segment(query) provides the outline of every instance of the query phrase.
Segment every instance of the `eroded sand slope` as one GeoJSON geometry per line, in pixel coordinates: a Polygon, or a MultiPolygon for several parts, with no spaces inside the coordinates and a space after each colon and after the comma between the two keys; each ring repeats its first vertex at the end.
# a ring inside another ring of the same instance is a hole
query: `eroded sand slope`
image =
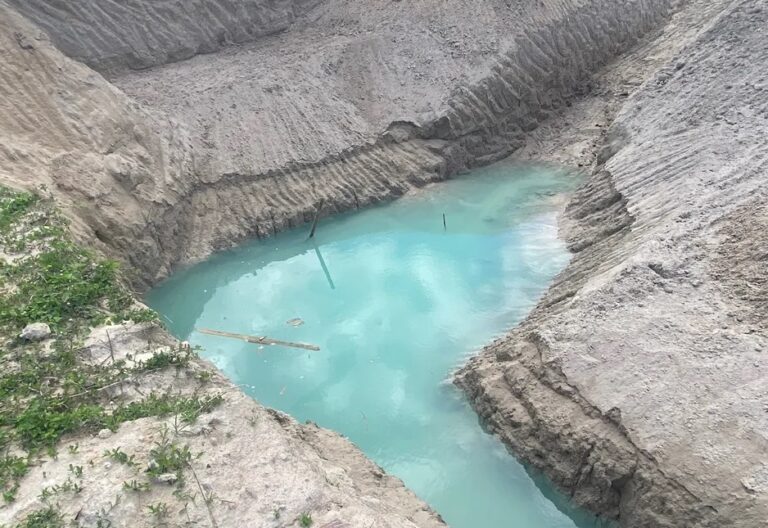
{"type": "MultiPolygon", "coordinates": [[[[0,524],[21,522],[29,513],[54,503],[67,526],[128,528],[165,526],[260,527],[267,528],[296,527],[302,515],[310,515],[314,525],[340,528],[371,525],[389,528],[445,527],[434,511],[405,488],[400,480],[385,473],[342,436],[312,424],[300,424],[283,413],[266,409],[240,391],[204,361],[194,360],[188,369],[156,369],[108,387],[112,404],[140,400],[151,394],[169,393],[202,398],[222,395],[224,402],[189,425],[177,416],[165,418],[143,418],[122,424],[113,434],[102,430],[98,435],[67,437],[56,458],[38,457],[21,483],[15,500],[0,507],[0,524]],[[146,482],[151,453],[164,438],[189,448],[195,457],[185,470],[187,483],[181,487],[155,481],[140,493],[126,488],[124,482],[146,482]],[[43,500],[43,490],[60,486],[73,477],[72,467],[82,467],[77,481],[81,489],[77,493],[59,492],[43,500]],[[115,449],[131,457],[132,463],[122,463],[107,454],[115,449]],[[166,504],[166,515],[153,515],[148,506],[166,504]]],[[[95,328],[78,354],[80,360],[88,362],[135,360],[178,349],[179,344],[154,324],[127,324],[95,328]]]]}
{"type": "MultiPolygon", "coordinates": [[[[61,53],[38,28],[0,2],[0,182],[31,187],[44,183],[69,212],[81,239],[128,262],[143,286],[167,275],[173,266],[251,236],[264,236],[307,221],[322,198],[332,213],[391,198],[472,165],[489,162],[522,147],[521,159],[577,159],[588,166],[591,152],[604,146],[593,175],[571,201],[562,223],[575,258],[527,321],[470,363],[458,377],[481,415],[518,455],[543,470],[580,503],[632,527],[762,526],[767,518],[766,327],[766,132],[768,10],[761,0],[673,1],[649,0],[345,2],[244,2],[251,14],[212,13],[203,0],[191,20],[138,0],[119,10],[105,0],[71,3],[39,0],[15,3],[67,53],[98,68],[112,82],[61,53]],[[609,93],[592,76],[665,22],[678,6],[684,9],[660,35],[653,33],[623,70],[624,83],[609,93]],[[589,95],[610,101],[599,112],[578,103],[589,95]],[[614,122],[609,132],[582,121],[614,122]],[[110,30],[86,31],[95,20],[110,30]]],[[[406,518],[423,506],[396,485],[406,518]]]]}
{"type": "Polygon", "coordinates": [[[523,457],[549,474],[582,503],[620,518],[624,527],[681,526],[763,526],[768,518],[768,453],[766,301],[768,266],[763,248],[767,226],[765,213],[768,146],[763,138],[768,127],[768,10],[763,2],[746,0],[728,3],[693,42],[650,78],[623,108],[611,128],[594,174],[569,205],[564,223],[575,257],[531,317],[510,335],[492,345],[460,373],[460,379],[482,416],[523,457]]]}
{"type": "MultiPolygon", "coordinates": [[[[143,71],[110,76],[114,83],[143,104],[141,110],[111,87],[106,88],[125,109],[94,118],[121,120],[120,127],[96,125],[111,132],[95,150],[106,160],[94,160],[92,169],[101,173],[102,192],[80,197],[80,189],[59,188],[69,200],[92,213],[84,223],[83,235],[102,240],[104,249],[129,261],[137,272],[137,283],[150,283],[168,274],[172,265],[198,258],[250,236],[264,236],[307,221],[322,198],[331,213],[398,196],[414,186],[441,179],[470,164],[495,159],[511,151],[533,127],[567,99],[584,90],[589,74],[665,19],[672,5],[668,0],[634,0],[620,5],[608,0],[549,0],[545,2],[486,0],[480,3],[455,0],[449,2],[387,3],[321,2],[294,10],[295,22],[286,33],[143,71]],[[135,203],[141,214],[120,210],[135,203]]],[[[48,74],[65,60],[50,48],[20,50],[9,27],[6,53],[20,61],[33,53],[42,64],[28,73],[29,90],[51,82],[71,95],[55,104],[70,106],[57,128],[71,129],[92,105],[83,89],[72,86],[82,69],[66,68],[61,77],[48,74]]],[[[143,30],[145,18],[119,9],[81,9],[42,1],[24,4],[24,13],[50,30],[55,43],[87,27],[94,14],[117,17],[102,26],[120,25],[132,35],[143,30]],[[61,24],[50,23],[53,4],[66,13],[61,24]]],[[[15,100],[7,100],[10,116],[28,134],[39,114],[50,115],[50,109],[33,107],[22,115],[15,100]]],[[[35,169],[23,167],[35,179],[62,180],[48,160],[40,160],[35,169]]],[[[98,31],[82,44],[91,52],[104,40],[98,31]]],[[[185,30],[180,34],[201,46],[207,35],[185,30]]],[[[115,61],[115,46],[104,44],[103,55],[115,61]]],[[[6,159],[5,170],[18,175],[15,159],[6,159]]],[[[123,67],[132,65],[133,53],[123,50],[123,67]]],[[[22,87],[11,78],[7,82],[20,99],[22,87]]],[[[9,131],[11,139],[22,138],[16,130],[9,131]]]]}

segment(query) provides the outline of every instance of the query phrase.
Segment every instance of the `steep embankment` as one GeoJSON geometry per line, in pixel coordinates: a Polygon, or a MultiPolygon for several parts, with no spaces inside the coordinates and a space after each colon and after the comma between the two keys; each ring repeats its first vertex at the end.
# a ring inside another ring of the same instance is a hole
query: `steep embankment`
{"type": "Polygon", "coordinates": [[[704,526],[761,527],[768,517],[766,386],[766,258],[760,246],[768,226],[764,213],[768,151],[763,137],[768,127],[768,41],[764,35],[768,11],[761,1],[722,2],[723,11],[686,47],[642,86],[616,118],[590,181],[575,195],[566,212],[565,231],[576,256],[525,324],[491,346],[459,373],[459,383],[466,389],[479,413],[513,450],[571,492],[577,502],[621,520],[623,527],[704,526]]]}
{"type": "MultiPolygon", "coordinates": [[[[444,178],[468,165],[498,158],[520,144],[522,137],[566,101],[585,89],[589,75],[666,18],[672,5],[668,0],[635,0],[618,5],[608,0],[585,0],[507,3],[500,0],[432,2],[417,6],[396,2],[361,4],[334,0],[294,10],[298,15],[292,29],[280,35],[145,71],[114,76],[114,82],[144,106],[102,117],[123,122],[94,148],[94,138],[86,137],[92,172],[100,173],[100,192],[83,192],[78,185],[58,185],[72,179],[73,167],[45,160],[24,170],[59,187],[89,228],[82,233],[102,240],[101,248],[129,261],[143,285],[166,275],[174,264],[197,258],[249,236],[264,236],[307,221],[322,198],[331,213],[399,196],[410,188],[444,178]],[[134,204],[141,212],[125,211],[126,204],[134,204]]],[[[65,103],[72,108],[65,119],[73,119],[91,104],[72,84],[82,70],[63,68],[65,74],[46,78],[72,95],[65,103]]],[[[7,53],[21,61],[30,53],[43,62],[37,74],[60,67],[64,59],[48,47],[23,51],[9,37],[7,53]]],[[[68,7],[64,24],[47,24],[57,43],[87,24],[86,12],[68,7]]],[[[130,34],[140,33],[143,18],[122,15],[104,26],[122,24],[130,34]]],[[[25,14],[44,24],[51,18],[43,8],[51,2],[26,3],[25,14]]],[[[48,108],[14,119],[29,125],[38,113],[49,114],[48,108]]],[[[102,39],[98,34],[85,40],[92,52],[102,39]]],[[[183,32],[195,42],[205,42],[205,35],[183,32]]],[[[114,46],[105,46],[104,55],[115,61],[114,46]]],[[[8,173],[18,174],[15,160],[8,160],[8,173]]],[[[133,55],[124,50],[123,65],[130,66],[133,55]]],[[[67,121],[53,125],[83,128],[67,121]]],[[[15,129],[10,137],[23,138],[15,129]]]]}
{"type": "MultiPolygon", "coordinates": [[[[459,378],[479,412],[514,451],[572,493],[576,501],[630,526],[759,526],[767,518],[765,380],[765,214],[766,150],[766,7],[756,0],[693,2],[695,31],[687,31],[688,18],[678,18],[647,56],[636,56],[620,94],[605,94],[611,108],[602,114],[575,107],[573,114],[562,110],[591,89],[591,75],[666,19],[678,2],[659,0],[486,1],[360,2],[249,3],[276,15],[240,39],[236,16],[216,14],[225,28],[223,41],[198,30],[210,21],[202,6],[189,21],[172,10],[152,16],[168,21],[144,36],[146,2],[133,1],[134,11],[79,9],[69,4],[41,0],[23,3],[26,15],[48,28],[55,42],[107,73],[122,91],[54,48],[43,33],[0,3],[0,132],[0,182],[31,187],[44,183],[75,219],[77,234],[107,253],[127,260],[145,285],[167,274],[172,266],[251,236],[263,236],[305,221],[324,198],[330,213],[390,198],[476,163],[491,161],[523,145],[527,158],[538,152],[558,153],[554,137],[571,134],[571,121],[612,114],[645,81],[618,116],[593,176],[574,198],[565,215],[564,228],[576,257],[529,319],[465,368],[459,378]],[[99,31],[82,35],[97,11],[105,27],[121,26],[118,39],[99,31]],[[649,81],[647,73],[683,42],[691,42],[649,81]],[[251,36],[283,29],[286,11],[292,23],[286,32],[252,42],[251,36]],[[165,63],[203,51],[217,51],[182,62],[165,63]],[[177,42],[166,27],[184,27],[177,42]],[[246,44],[218,49],[219,44],[236,41],[246,44]],[[153,46],[158,54],[133,53],[153,46]],[[126,69],[158,65],[140,73],[126,69]]],[[[569,146],[583,161],[603,133],[591,129],[569,146]]]]}

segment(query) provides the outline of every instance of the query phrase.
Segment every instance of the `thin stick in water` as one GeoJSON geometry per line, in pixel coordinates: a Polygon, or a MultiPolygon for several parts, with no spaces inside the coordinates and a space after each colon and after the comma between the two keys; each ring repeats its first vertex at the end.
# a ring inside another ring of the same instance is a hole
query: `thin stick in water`
{"type": "Polygon", "coordinates": [[[321,349],[318,346],[309,344],[293,342],[283,341],[269,338],[265,336],[252,336],[204,328],[196,329],[196,331],[204,334],[237,339],[255,344],[270,345],[274,345],[308,350],[313,351],[318,351],[321,349]]]}
{"type": "Polygon", "coordinates": [[[317,226],[319,219],[321,213],[324,205],[325,200],[322,198],[317,208],[311,229],[308,239],[312,239],[314,237],[317,226]]]}

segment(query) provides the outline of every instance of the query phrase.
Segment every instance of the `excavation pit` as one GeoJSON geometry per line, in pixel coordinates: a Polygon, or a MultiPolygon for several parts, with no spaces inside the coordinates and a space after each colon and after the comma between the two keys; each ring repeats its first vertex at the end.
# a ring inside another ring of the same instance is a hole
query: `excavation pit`
{"type": "Polygon", "coordinates": [[[166,317],[168,326],[177,336],[203,348],[203,354],[260,403],[345,434],[386,471],[399,477],[454,527],[505,526],[556,528],[595,526],[590,518],[569,507],[564,499],[544,483],[535,481],[496,439],[484,432],[462,395],[449,381],[452,371],[483,346],[522,319],[570,257],[557,232],[557,215],[564,193],[576,183],[573,175],[547,168],[498,165],[420,191],[395,202],[321,221],[313,238],[308,238],[309,226],[248,243],[178,273],[147,295],[150,305],[166,317]],[[317,345],[320,351],[255,343],[202,333],[201,328],[317,345]]]}

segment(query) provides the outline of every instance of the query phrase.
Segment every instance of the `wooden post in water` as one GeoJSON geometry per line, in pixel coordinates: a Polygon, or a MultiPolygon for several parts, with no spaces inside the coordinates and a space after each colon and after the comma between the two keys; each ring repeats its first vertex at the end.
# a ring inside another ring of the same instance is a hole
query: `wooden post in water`
{"type": "Polygon", "coordinates": [[[446,216],[444,212],[443,214],[443,219],[444,231],[447,231],[446,216]]]}
{"type": "Polygon", "coordinates": [[[321,199],[319,206],[317,208],[311,229],[308,239],[312,239],[314,237],[316,229],[319,219],[321,213],[324,205],[325,199],[321,199]]]}

